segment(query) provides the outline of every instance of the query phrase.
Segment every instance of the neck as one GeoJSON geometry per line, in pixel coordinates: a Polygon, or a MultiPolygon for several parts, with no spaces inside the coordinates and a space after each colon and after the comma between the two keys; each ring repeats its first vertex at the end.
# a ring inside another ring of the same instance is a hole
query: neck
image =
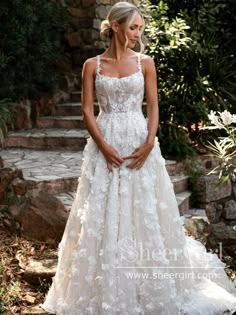
{"type": "Polygon", "coordinates": [[[110,44],[106,51],[112,59],[119,60],[123,58],[129,51],[129,50],[125,48],[126,47],[120,45],[117,40],[113,37],[111,40],[110,44]]]}

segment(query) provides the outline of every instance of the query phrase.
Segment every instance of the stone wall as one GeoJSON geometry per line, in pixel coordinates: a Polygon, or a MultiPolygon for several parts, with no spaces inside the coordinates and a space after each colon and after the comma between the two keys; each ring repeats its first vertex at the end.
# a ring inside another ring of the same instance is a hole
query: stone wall
{"type": "Polygon", "coordinates": [[[217,175],[204,175],[200,177],[197,184],[198,200],[199,206],[205,210],[210,223],[214,223],[223,222],[228,225],[232,226],[236,226],[236,183],[232,181],[228,180],[223,184],[219,185],[219,180],[217,175]]]}
{"type": "Polygon", "coordinates": [[[34,239],[42,241],[60,241],[63,234],[69,213],[66,207],[60,199],[50,194],[47,189],[41,187],[37,187],[37,183],[30,180],[25,180],[21,169],[4,167],[1,157],[0,158],[0,229],[5,229],[9,232],[27,236],[34,239]]]}
{"type": "MultiPolygon", "coordinates": [[[[67,0],[67,4],[69,5],[69,10],[71,17],[70,24],[64,36],[66,47],[64,56],[59,65],[61,74],[60,88],[65,91],[71,91],[81,89],[81,72],[84,61],[88,58],[99,54],[106,48],[107,44],[100,39],[100,27],[101,23],[106,17],[109,10],[119,0],[67,0]]],[[[138,1],[134,0],[129,0],[127,1],[138,5],[138,1]]]]}
{"type": "MultiPolygon", "coordinates": [[[[197,179],[195,189],[195,206],[206,210],[206,212],[208,219],[211,224],[222,222],[229,226],[236,226],[236,181],[230,180],[225,181],[224,184],[219,184],[218,174],[209,174],[215,167],[219,165],[219,161],[208,150],[204,149],[204,153],[198,155],[199,161],[199,165],[195,166],[199,168],[199,172],[202,175],[197,179]]],[[[236,157],[234,161],[231,162],[236,165],[236,157]]]]}

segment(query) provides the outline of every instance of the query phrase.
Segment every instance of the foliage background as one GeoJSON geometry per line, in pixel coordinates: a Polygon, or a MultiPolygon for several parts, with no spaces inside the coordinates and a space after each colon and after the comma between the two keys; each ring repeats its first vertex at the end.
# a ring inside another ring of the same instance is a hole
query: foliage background
{"type": "Polygon", "coordinates": [[[165,154],[177,156],[181,158],[193,153],[197,143],[202,143],[202,136],[206,136],[199,131],[199,126],[208,120],[207,115],[210,110],[220,111],[227,109],[232,112],[236,112],[236,62],[235,58],[236,48],[235,44],[236,14],[236,7],[233,0],[201,0],[195,1],[185,0],[179,1],[169,0],[157,1],[141,0],[142,4],[145,8],[149,18],[146,34],[149,40],[145,51],[154,58],[158,72],[158,77],[160,112],[160,126],[158,135],[165,154]]]}
{"type": "Polygon", "coordinates": [[[63,46],[61,40],[61,35],[67,24],[68,20],[68,14],[65,5],[60,1],[38,0],[1,0],[0,7],[0,19],[1,23],[0,32],[0,99],[9,98],[13,100],[17,100],[24,97],[25,98],[35,99],[44,93],[48,94],[52,93],[56,85],[58,77],[57,63],[63,51],[63,46]]]}

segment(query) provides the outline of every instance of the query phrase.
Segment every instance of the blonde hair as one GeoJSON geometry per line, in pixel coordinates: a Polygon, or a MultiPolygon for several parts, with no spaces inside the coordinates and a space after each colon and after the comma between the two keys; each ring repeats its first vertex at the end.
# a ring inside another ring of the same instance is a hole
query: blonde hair
{"type": "MultiPolygon", "coordinates": [[[[103,39],[108,40],[106,39],[111,39],[113,35],[113,31],[111,25],[113,21],[115,21],[120,24],[125,22],[126,24],[126,29],[128,29],[130,25],[131,25],[136,14],[139,14],[143,20],[142,31],[143,32],[145,26],[145,22],[142,14],[138,8],[134,5],[130,3],[126,2],[119,2],[112,6],[112,7],[108,13],[106,20],[102,21],[100,34],[103,39]]],[[[139,39],[140,49],[142,52],[144,48],[144,44],[142,42],[141,37],[139,39]]],[[[128,39],[126,35],[125,33],[126,39],[125,47],[127,47],[128,43],[128,39]]]]}

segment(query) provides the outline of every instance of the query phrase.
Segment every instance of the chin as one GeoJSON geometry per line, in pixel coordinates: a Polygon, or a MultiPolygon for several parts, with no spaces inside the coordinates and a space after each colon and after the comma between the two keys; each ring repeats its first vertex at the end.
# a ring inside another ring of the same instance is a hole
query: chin
{"type": "Polygon", "coordinates": [[[133,48],[135,47],[136,43],[129,43],[128,48],[134,49],[133,48]]]}

